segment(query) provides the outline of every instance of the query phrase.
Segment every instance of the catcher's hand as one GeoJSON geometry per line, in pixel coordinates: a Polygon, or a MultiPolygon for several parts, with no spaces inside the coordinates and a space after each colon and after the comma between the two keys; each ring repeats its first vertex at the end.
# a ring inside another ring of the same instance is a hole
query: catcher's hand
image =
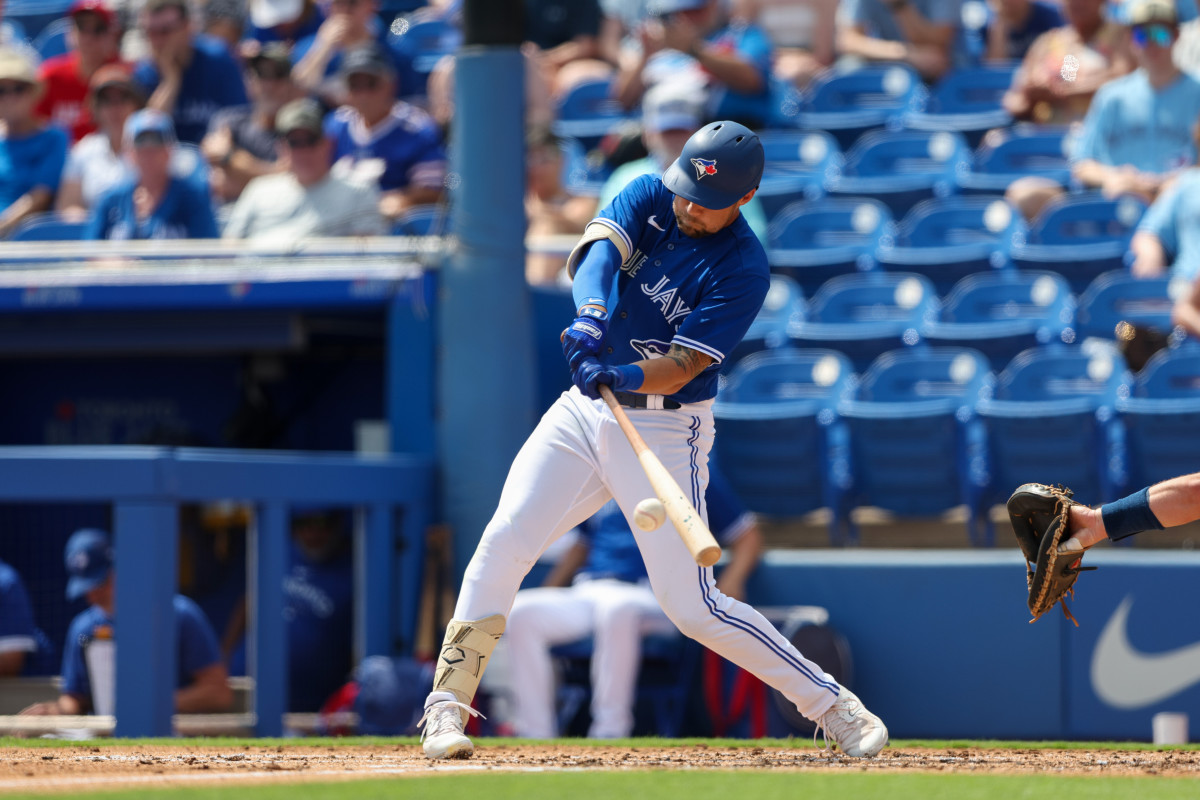
{"type": "Polygon", "coordinates": [[[1028,483],[1017,488],[1006,503],[1015,535],[1027,561],[1028,607],[1035,621],[1060,601],[1064,615],[1078,626],[1065,601],[1065,595],[1074,593],[1073,587],[1080,571],[1096,569],[1093,567],[1081,567],[1082,554],[1059,554],[1058,545],[1069,538],[1069,509],[1074,503],[1071,490],[1061,486],[1056,487],[1035,483],[1028,483]]]}

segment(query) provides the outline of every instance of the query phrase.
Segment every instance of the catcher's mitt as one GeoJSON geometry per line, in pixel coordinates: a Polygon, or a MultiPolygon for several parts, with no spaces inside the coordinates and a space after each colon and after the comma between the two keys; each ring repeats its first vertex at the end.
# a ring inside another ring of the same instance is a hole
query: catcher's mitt
{"type": "Polygon", "coordinates": [[[1080,571],[1096,569],[1094,567],[1080,567],[1082,555],[1059,555],[1058,550],[1059,543],[1069,538],[1068,525],[1068,510],[1074,503],[1071,490],[1061,486],[1056,487],[1035,483],[1027,483],[1017,488],[1006,503],[1011,523],[1027,562],[1028,606],[1034,622],[1060,601],[1065,616],[1078,626],[1065,601],[1065,596],[1074,594],[1073,587],[1080,571]]]}

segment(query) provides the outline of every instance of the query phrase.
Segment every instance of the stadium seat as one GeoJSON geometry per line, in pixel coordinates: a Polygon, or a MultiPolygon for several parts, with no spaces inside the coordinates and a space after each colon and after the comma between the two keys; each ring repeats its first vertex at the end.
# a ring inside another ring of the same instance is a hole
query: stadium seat
{"type": "Polygon", "coordinates": [[[760,134],[765,153],[766,161],[763,178],[756,195],[768,220],[773,219],[786,205],[797,200],[816,199],[824,193],[823,185],[827,172],[841,163],[842,156],[836,140],[828,133],[821,131],[791,131],[769,130],[760,134]]]}
{"type": "Polygon", "coordinates": [[[895,131],[874,131],[864,135],[847,154],[841,170],[833,169],[825,185],[826,193],[836,196],[868,196],[881,200],[890,208],[894,217],[900,219],[921,200],[953,194],[956,188],[956,175],[969,164],[970,152],[961,136],[951,132],[895,131]]]}
{"type": "MultiPolygon", "coordinates": [[[[853,367],[843,355],[832,350],[787,348],[748,356],[730,376],[712,406],[717,432],[712,456],[740,499],[753,511],[773,517],[797,517],[822,507],[833,507],[830,480],[845,482],[846,452],[829,446],[828,434],[836,426],[832,408],[854,382],[853,367]]],[[[835,515],[830,524],[831,543],[856,539],[847,515],[835,515]]]]}
{"type": "Polygon", "coordinates": [[[1162,349],[1152,357],[1137,375],[1131,397],[1117,397],[1116,408],[1125,427],[1131,486],[1149,485],[1179,475],[1200,471],[1200,449],[1197,445],[1197,434],[1200,430],[1200,344],[1192,340],[1176,348],[1162,349]]]}
{"type": "Polygon", "coordinates": [[[1051,202],[1034,221],[1027,234],[1020,232],[1014,234],[1010,254],[1013,264],[1021,269],[1053,271],[1063,275],[1071,285],[1074,292],[1082,294],[1093,280],[1104,272],[1125,268],[1132,235],[1146,208],[1144,201],[1128,194],[1110,200],[1097,193],[1065,194],[1051,202]]]}
{"type": "Polygon", "coordinates": [[[555,110],[554,132],[560,136],[569,136],[578,139],[587,150],[593,147],[607,134],[630,117],[612,95],[610,79],[582,81],[574,86],[560,99],[555,110]]]}
{"type": "Polygon", "coordinates": [[[829,131],[836,139],[844,152],[866,131],[884,127],[894,120],[898,123],[900,117],[909,104],[913,93],[922,85],[919,75],[907,64],[879,64],[842,72],[831,69],[815,77],[805,92],[796,123],[798,128],[829,131]]]}
{"type": "Polygon", "coordinates": [[[43,61],[66,53],[69,49],[68,32],[74,25],[70,18],[62,18],[52,22],[38,33],[32,44],[38,55],[43,61]]]}
{"type": "Polygon", "coordinates": [[[927,322],[936,317],[938,301],[933,285],[924,276],[908,273],[869,272],[835,277],[824,283],[808,304],[806,319],[790,322],[787,331],[790,344],[795,347],[836,349],[845,354],[859,372],[864,370],[883,352],[917,344],[920,339],[919,332],[927,322]]]}
{"type": "Polygon", "coordinates": [[[1118,397],[1129,392],[1134,382],[1120,353],[1108,342],[1091,342],[1084,346],[1046,345],[1019,353],[997,378],[994,395],[981,401],[976,409],[987,427],[990,502],[1004,502],[1015,487],[1027,482],[1062,483],[1090,502],[1104,502],[1121,497],[1128,482],[1121,428],[1116,422],[1114,408],[1118,397]]]}
{"type": "Polygon", "coordinates": [[[993,131],[985,137],[974,153],[970,168],[957,176],[959,189],[963,194],[986,193],[1003,193],[1016,179],[1028,176],[1045,177],[1064,186],[1070,186],[1071,171],[1067,152],[1068,148],[1067,129],[1063,127],[1020,124],[1006,129],[993,131]]]}
{"type": "Polygon", "coordinates": [[[972,273],[996,271],[1008,266],[1007,251],[1014,234],[1025,229],[1022,217],[1000,196],[974,196],[970,197],[936,198],[920,202],[897,224],[895,235],[881,240],[875,253],[875,262],[881,270],[915,272],[929,277],[939,294],[947,293],[959,281],[972,273]]]}
{"type": "Polygon", "coordinates": [[[56,212],[46,212],[28,217],[19,224],[8,238],[9,241],[81,241],[86,226],[85,222],[71,222],[61,219],[56,212]]]}
{"type": "Polygon", "coordinates": [[[805,312],[805,294],[795,281],[783,275],[771,275],[771,284],[762,306],[741,342],[722,360],[721,371],[727,373],[744,358],[754,353],[781,347],[787,343],[787,326],[791,321],[803,319],[805,312]]]}
{"type": "Polygon", "coordinates": [[[835,276],[873,269],[874,252],[881,238],[892,229],[892,216],[890,210],[880,202],[869,198],[827,198],[817,202],[798,201],[789,204],[773,218],[768,228],[768,258],[773,272],[786,275],[796,281],[807,294],[815,293],[822,283],[835,276]]]}
{"type": "Polygon", "coordinates": [[[437,63],[443,56],[455,53],[461,44],[462,34],[460,29],[445,19],[437,16],[412,15],[398,17],[391,23],[386,40],[388,47],[412,64],[412,68],[422,83],[419,91],[414,91],[415,87],[404,87],[405,94],[425,95],[424,84],[437,63]]]}
{"type": "Polygon", "coordinates": [[[1092,281],[1080,298],[1078,314],[1079,335],[1111,339],[1122,339],[1122,329],[1126,324],[1153,329],[1165,333],[1172,330],[1171,315],[1174,298],[1188,288],[1186,279],[1173,281],[1167,277],[1153,278],[1135,278],[1127,270],[1122,269],[1105,273],[1092,281]]]}
{"type": "Polygon", "coordinates": [[[36,40],[43,30],[65,16],[72,4],[72,0],[7,0],[3,10],[4,21],[14,23],[24,32],[25,37],[36,40]]]}
{"type": "Polygon", "coordinates": [[[1004,270],[968,276],[960,281],[944,298],[937,318],[922,329],[922,336],[930,345],[970,347],[984,354],[995,371],[1000,372],[1019,352],[1042,344],[1074,341],[1075,300],[1065,280],[1053,273],[1004,270]]]}
{"type": "Polygon", "coordinates": [[[909,109],[903,116],[904,127],[911,130],[938,131],[954,131],[962,134],[970,148],[977,147],[985,133],[991,129],[1007,126],[1012,122],[1012,117],[1002,106],[1002,97],[1012,84],[1015,65],[1005,65],[955,69],[942,78],[931,91],[921,90],[913,94],[909,109]]]}
{"type": "Polygon", "coordinates": [[[845,421],[850,455],[848,484],[833,483],[836,507],[841,514],[856,506],[873,506],[906,516],[933,516],[965,504],[969,512],[968,536],[975,545],[991,542],[990,524],[982,501],[987,476],[982,468],[984,433],[972,409],[993,383],[994,377],[983,354],[966,348],[940,348],[922,347],[883,353],[863,375],[852,395],[839,401],[836,413],[845,421]]]}

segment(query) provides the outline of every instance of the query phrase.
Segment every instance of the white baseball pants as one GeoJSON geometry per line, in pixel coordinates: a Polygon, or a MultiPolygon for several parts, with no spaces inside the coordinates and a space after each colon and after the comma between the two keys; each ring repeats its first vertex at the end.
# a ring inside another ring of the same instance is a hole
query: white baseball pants
{"type": "MultiPolygon", "coordinates": [[[[766,619],[751,607],[722,594],[716,588],[712,569],[697,566],[669,520],[656,531],[642,532],[630,519],[636,504],[654,493],[627,439],[602,400],[590,400],[573,387],[552,405],[513,461],[496,510],[466,570],[454,615],[457,620],[477,620],[493,614],[508,615],[522,580],[547,546],[596,512],[612,497],[625,513],[645,563],[653,591],[663,611],[682,632],[777,689],[806,716],[815,720],[832,705],[840,689],[835,679],[799,653],[766,619]]],[[[714,432],[710,400],[673,410],[628,410],[629,417],[647,443],[705,518],[704,491],[708,479],[707,460],[714,432]]],[[[513,662],[514,674],[521,675],[522,664],[513,662]]]]}

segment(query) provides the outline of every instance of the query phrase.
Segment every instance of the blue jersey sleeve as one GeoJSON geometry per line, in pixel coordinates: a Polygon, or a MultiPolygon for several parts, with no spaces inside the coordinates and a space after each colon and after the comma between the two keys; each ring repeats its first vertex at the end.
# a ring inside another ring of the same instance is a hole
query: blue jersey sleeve
{"type": "Polygon", "coordinates": [[[30,652],[37,648],[36,632],[31,606],[26,589],[15,570],[0,561],[0,652],[24,651],[30,652]]]}
{"type": "Polygon", "coordinates": [[[1137,231],[1143,231],[1156,235],[1171,258],[1179,253],[1179,245],[1176,222],[1183,195],[1181,189],[1186,186],[1195,191],[1194,183],[1183,178],[1174,183],[1169,190],[1158,197],[1146,212],[1137,227],[1137,231]]]}
{"type": "Polygon", "coordinates": [[[623,245],[618,244],[626,261],[635,251],[634,243],[640,239],[648,221],[654,214],[655,187],[662,182],[657,175],[645,174],[633,179],[590,224],[600,224],[609,228],[623,245]]]}
{"type": "Polygon", "coordinates": [[[685,319],[675,335],[673,342],[707,354],[716,362],[708,368],[713,369],[739,344],[760,310],[769,288],[769,269],[766,265],[766,257],[749,227],[745,223],[745,234],[757,249],[742,245],[743,265],[738,269],[713,275],[701,302],[685,319]]]}
{"type": "Polygon", "coordinates": [[[179,642],[179,672],[181,676],[191,676],[203,669],[221,661],[221,657],[216,636],[209,622],[197,605],[190,599],[177,595],[175,601],[179,642]]]}
{"type": "Polygon", "coordinates": [[[181,187],[186,190],[185,204],[188,218],[186,224],[189,238],[196,239],[219,238],[219,232],[211,205],[205,192],[187,183],[183,183],[181,187]]]}

